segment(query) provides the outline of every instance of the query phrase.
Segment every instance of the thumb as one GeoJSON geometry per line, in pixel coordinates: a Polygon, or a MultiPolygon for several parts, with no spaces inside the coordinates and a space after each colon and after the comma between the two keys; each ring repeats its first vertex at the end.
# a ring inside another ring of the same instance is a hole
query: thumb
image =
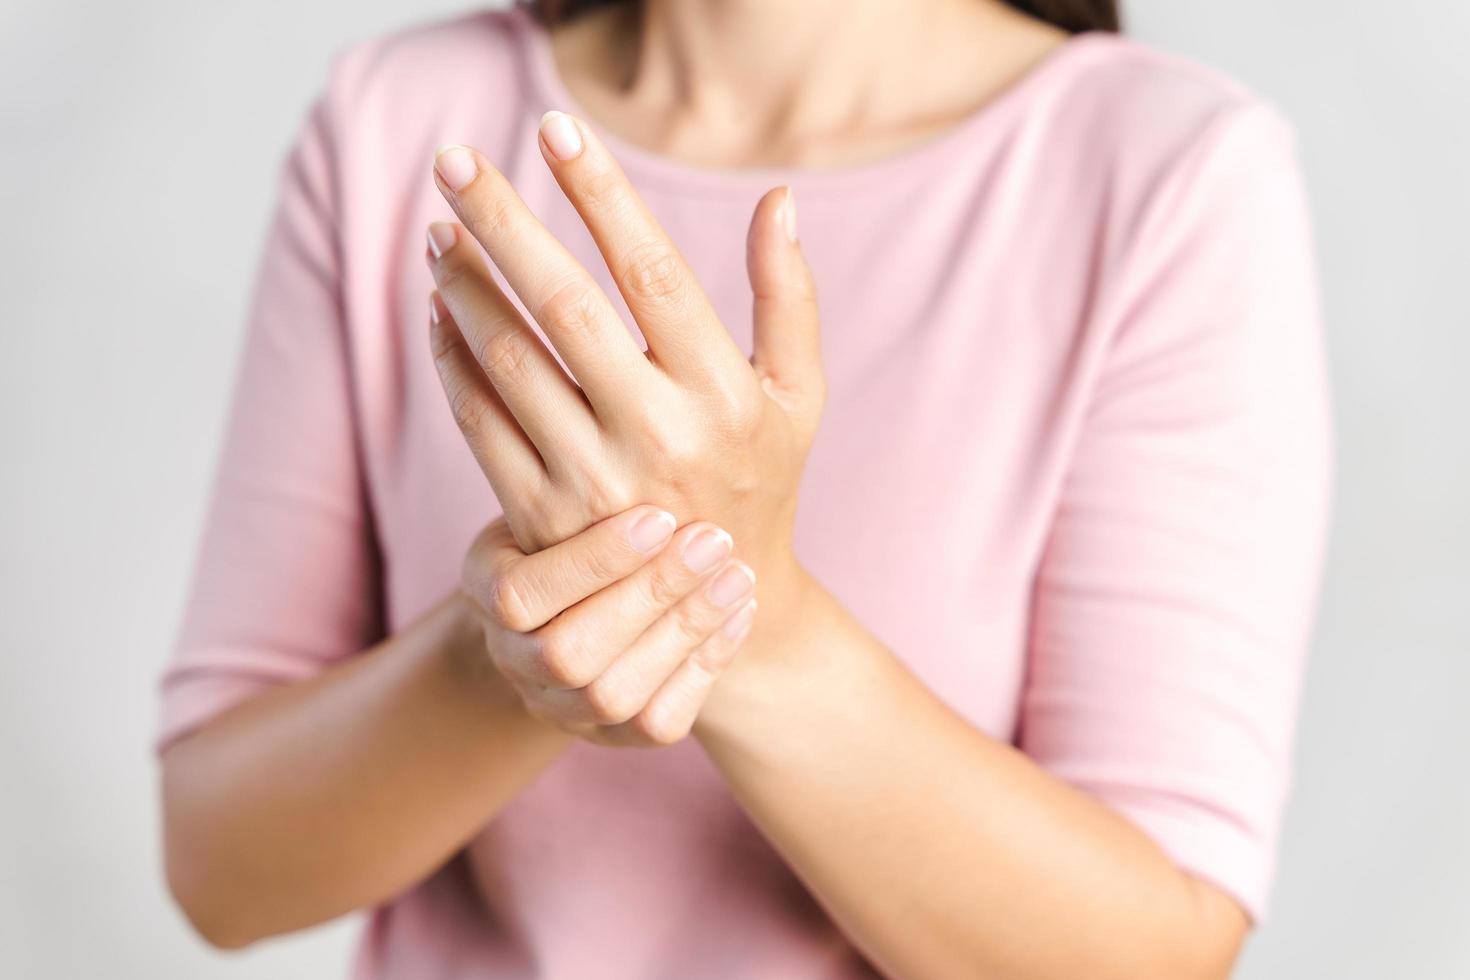
{"type": "Polygon", "coordinates": [[[819,411],[824,387],[820,359],[818,311],[813,277],[797,240],[794,196],[789,188],[776,188],[766,193],[756,206],[747,238],[747,265],[753,297],[754,347],[752,361],[766,391],[786,408],[813,407],[819,411]]]}

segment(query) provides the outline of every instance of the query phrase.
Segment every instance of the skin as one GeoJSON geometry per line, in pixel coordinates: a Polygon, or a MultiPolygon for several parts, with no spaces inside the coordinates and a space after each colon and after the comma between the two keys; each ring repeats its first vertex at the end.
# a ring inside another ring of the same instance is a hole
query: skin
{"type": "Polygon", "coordinates": [[[664,745],[685,735],[704,696],[749,629],[754,600],[741,594],[719,608],[710,598],[716,582],[728,572],[749,583],[748,568],[725,553],[703,572],[684,561],[695,541],[713,526],[699,521],[674,532],[671,516],[647,506],[629,509],[535,555],[523,555],[502,520],[485,529],[465,558],[464,587],[388,640],[309,681],[280,687],[245,702],[168,748],[163,761],[166,858],[170,889],[198,931],[212,944],[229,949],[385,901],[425,876],[454,854],[577,736],[617,745],[664,745]],[[559,678],[604,663],[616,671],[620,700],[598,700],[591,684],[577,688],[559,678]],[[648,551],[639,550],[633,529],[662,514],[665,531],[648,551]]]}
{"type": "MultiPolygon", "coordinates": [[[[430,341],[452,411],[507,513],[469,551],[463,590],[378,647],[314,680],[265,694],[213,721],[165,753],[164,789],[170,881],[183,908],[210,941],[232,947],[382,901],[437,868],[575,738],[653,746],[693,733],[753,820],[849,937],[884,973],[906,977],[1226,977],[1249,927],[1244,912],[1220,891],[1182,872],[1134,826],[957,717],[799,566],[791,546],[795,490],[823,403],[815,290],[795,233],[795,205],[786,189],[773,190],[757,205],[747,242],[756,338],[749,362],[735,348],[688,269],[599,141],[565,115],[543,124],[542,155],[596,241],[649,347],[640,351],[603,296],[482,155],[462,147],[439,155],[435,180],[460,222],[432,227],[427,259],[436,281],[430,341]],[[693,539],[712,524],[730,532],[737,552],[700,574],[679,563],[693,539]],[[632,546],[631,529],[659,508],[684,527],[647,554],[632,546]],[[493,283],[488,257],[571,369],[568,377],[493,283]],[[745,595],[715,609],[712,584],[727,572],[755,581],[759,615],[745,595]]],[[[864,96],[836,80],[885,76],[927,38],[936,79],[969,78],[963,64],[989,64],[991,94],[1043,54],[1055,34],[982,1],[903,6],[848,0],[840,9],[858,25],[814,46],[828,6],[650,0],[636,45],[617,11],[586,18],[556,40],[563,54],[599,36],[629,62],[607,58],[574,84],[580,99],[631,135],[636,117],[672,120],[644,143],[675,153],[698,132],[725,133],[719,154],[745,160],[718,106],[737,91],[755,107],[749,144],[801,147],[795,159],[857,159],[898,132],[915,133],[960,102],[945,84],[910,86],[907,115],[890,94],[864,96]]]]}

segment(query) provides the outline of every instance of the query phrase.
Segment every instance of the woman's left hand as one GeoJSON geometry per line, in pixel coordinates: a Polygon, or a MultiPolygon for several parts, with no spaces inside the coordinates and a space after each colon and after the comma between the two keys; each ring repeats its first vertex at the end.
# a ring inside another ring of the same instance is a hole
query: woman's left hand
{"type": "Polygon", "coordinates": [[[793,203],[788,189],[767,192],[755,209],[748,239],[748,269],[754,297],[754,356],[746,361],[683,259],[602,144],[573,117],[551,112],[541,124],[542,154],[596,242],[649,348],[642,350],[607,296],[480,153],[465,147],[448,147],[436,157],[436,183],[463,223],[430,225],[429,261],[438,289],[433,299],[433,352],[453,413],[504,509],[517,543],[527,552],[549,546],[638,503],[651,503],[673,512],[681,525],[697,518],[714,522],[732,532],[738,550],[767,586],[778,586],[797,572],[790,546],[797,487],[824,398],[813,280],[796,240],[793,203]],[[492,279],[478,241],[575,377],[569,377],[492,279]]]}

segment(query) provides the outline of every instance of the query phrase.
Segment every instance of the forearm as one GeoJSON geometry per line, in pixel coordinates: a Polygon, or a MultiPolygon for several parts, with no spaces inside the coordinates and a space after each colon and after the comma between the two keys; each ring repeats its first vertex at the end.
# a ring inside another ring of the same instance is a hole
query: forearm
{"type": "Polygon", "coordinates": [[[820,589],[781,640],[758,639],[775,654],[745,661],[712,700],[696,733],[748,812],[838,923],[874,963],[894,977],[1225,977],[1245,929],[1245,916],[1222,894],[1178,870],[1148,838],[1106,807],[1052,777],[1008,745],[989,739],[944,705],[820,589]]]}
{"type": "Polygon", "coordinates": [[[562,751],[568,738],[530,718],[485,656],[483,634],[468,603],[457,597],[446,600],[403,631],[320,677],[258,695],[167,749],[162,766],[169,885],[190,918],[210,941],[230,947],[316,923],[384,900],[435,870],[562,751]]]}

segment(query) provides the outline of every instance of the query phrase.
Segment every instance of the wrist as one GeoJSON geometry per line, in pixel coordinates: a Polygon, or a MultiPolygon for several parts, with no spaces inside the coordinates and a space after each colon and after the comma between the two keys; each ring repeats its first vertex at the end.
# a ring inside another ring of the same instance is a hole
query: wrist
{"type": "Polygon", "coordinates": [[[821,639],[831,600],[819,583],[795,562],[773,574],[767,569],[757,581],[757,610],[752,628],[733,660],[713,688],[695,724],[693,733],[702,741],[737,736],[741,729],[768,726],[808,680],[825,647],[821,639]]]}
{"type": "Polygon", "coordinates": [[[788,548],[775,554],[764,556],[757,562],[753,562],[756,578],[755,596],[759,604],[759,610],[751,638],[743,646],[744,651],[760,649],[762,638],[772,638],[786,635],[805,613],[814,607],[823,591],[822,587],[799,562],[788,548]]]}

